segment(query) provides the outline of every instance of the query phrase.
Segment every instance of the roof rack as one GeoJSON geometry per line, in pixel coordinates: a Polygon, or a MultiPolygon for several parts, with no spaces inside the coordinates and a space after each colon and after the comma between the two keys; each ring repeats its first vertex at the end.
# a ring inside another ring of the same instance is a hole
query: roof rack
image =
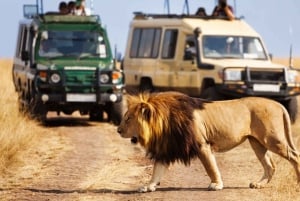
{"type": "MultiPolygon", "coordinates": [[[[190,18],[203,19],[207,20],[216,19],[220,19],[229,20],[225,17],[221,16],[202,16],[191,14],[193,15],[187,14],[148,14],[141,12],[134,12],[134,19],[163,19],[170,18],[177,19],[190,18]]],[[[235,19],[239,19],[241,18],[237,18],[235,19]]]]}
{"type": "Polygon", "coordinates": [[[40,16],[44,21],[49,23],[52,22],[67,22],[84,23],[100,23],[100,16],[98,15],[81,16],[73,15],[62,15],[56,12],[52,12],[48,13],[40,15],[40,16]]]}

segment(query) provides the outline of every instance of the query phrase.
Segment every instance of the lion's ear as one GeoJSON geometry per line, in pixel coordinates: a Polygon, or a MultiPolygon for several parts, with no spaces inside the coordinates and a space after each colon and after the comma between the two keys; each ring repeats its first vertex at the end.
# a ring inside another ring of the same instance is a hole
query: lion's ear
{"type": "Polygon", "coordinates": [[[151,110],[147,104],[143,103],[141,105],[141,113],[143,117],[146,121],[149,121],[151,117],[151,110]]]}

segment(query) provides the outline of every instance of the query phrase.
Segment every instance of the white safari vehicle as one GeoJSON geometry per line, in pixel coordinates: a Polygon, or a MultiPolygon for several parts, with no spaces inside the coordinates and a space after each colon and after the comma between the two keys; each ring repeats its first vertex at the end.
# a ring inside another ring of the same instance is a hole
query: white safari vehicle
{"type": "Polygon", "coordinates": [[[145,90],[165,91],[170,90],[180,91],[191,96],[219,100],[250,96],[260,96],[273,99],[285,105],[293,119],[297,112],[296,95],[300,94],[300,78],[297,71],[288,67],[273,63],[260,35],[248,24],[242,19],[235,19],[231,21],[224,19],[191,15],[165,15],[136,13],[130,26],[126,50],[122,66],[125,74],[125,83],[127,92],[133,93],[145,90]]]}

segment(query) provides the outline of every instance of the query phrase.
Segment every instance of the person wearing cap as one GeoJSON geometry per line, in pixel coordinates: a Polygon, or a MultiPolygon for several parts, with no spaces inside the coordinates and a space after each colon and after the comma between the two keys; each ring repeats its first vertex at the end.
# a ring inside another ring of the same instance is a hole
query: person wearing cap
{"type": "Polygon", "coordinates": [[[219,0],[218,3],[218,4],[214,9],[212,15],[213,16],[217,16],[226,17],[230,20],[233,20],[235,17],[233,13],[233,8],[229,5],[227,4],[227,0],[219,0]]]}

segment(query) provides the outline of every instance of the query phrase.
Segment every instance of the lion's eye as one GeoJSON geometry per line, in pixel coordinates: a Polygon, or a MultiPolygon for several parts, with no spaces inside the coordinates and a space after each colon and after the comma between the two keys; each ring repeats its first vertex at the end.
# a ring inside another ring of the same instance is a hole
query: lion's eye
{"type": "Polygon", "coordinates": [[[128,115],[125,119],[125,122],[128,123],[130,119],[130,117],[128,115]]]}

